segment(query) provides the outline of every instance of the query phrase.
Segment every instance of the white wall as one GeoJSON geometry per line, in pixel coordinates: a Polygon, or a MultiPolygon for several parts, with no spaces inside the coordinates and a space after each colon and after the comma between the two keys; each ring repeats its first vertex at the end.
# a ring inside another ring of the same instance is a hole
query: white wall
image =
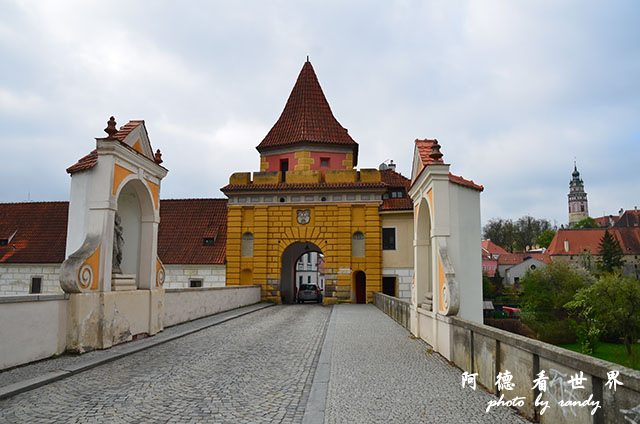
{"type": "Polygon", "coordinates": [[[27,295],[25,296],[9,296],[0,298],[0,352],[0,370],[5,368],[50,357],[51,355],[61,353],[65,350],[66,342],[68,303],[68,295],[27,295]]]}
{"type": "Polygon", "coordinates": [[[20,295],[29,294],[31,282],[31,277],[42,277],[42,283],[41,289],[43,294],[53,294],[64,293],[60,287],[58,274],[60,268],[60,264],[0,264],[0,295],[20,295]]]}
{"type": "Polygon", "coordinates": [[[449,249],[460,290],[460,310],[456,316],[479,323],[483,323],[482,306],[482,288],[481,257],[480,253],[481,247],[480,195],[478,191],[455,184],[449,184],[450,190],[449,194],[450,202],[450,238],[449,249]]]}
{"type": "Polygon", "coordinates": [[[66,251],[65,258],[68,257],[82,246],[87,232],[89,210],[88,205],[90,197],[90,190],[91,174],[94,170],[90,170],[79,172],[74,174],[71,182],[68,222],[72,222],[76,224],[68,227],[66,243],[66,251]]]}
{"type": "Polygon", "coordinates": [[[203,287],[224,287],[226,279],[226,265],[169,265],[165,264],[165,282],[163,286],[165,289],[182,288],[189,288],[189,279],[203,279],[203,287]]]}

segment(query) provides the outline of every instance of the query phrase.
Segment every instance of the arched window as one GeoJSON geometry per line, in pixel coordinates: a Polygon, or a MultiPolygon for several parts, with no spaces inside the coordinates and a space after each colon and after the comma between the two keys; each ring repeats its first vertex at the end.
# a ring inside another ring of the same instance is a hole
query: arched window
{"type": "Polygon", "coordinates": [[[241,256],[244,257],[252,257],[253,255],[253,244],[254,238],[253,234],[247,232],[247,233],[243,234],[242,238],[241,251],[241,256]]]}
{"type": "Polygon", "coordinates": [[[358,231],[353,234],[352,239],[352,257],[365,257],[365,235],[361,232],[358,231]]]}

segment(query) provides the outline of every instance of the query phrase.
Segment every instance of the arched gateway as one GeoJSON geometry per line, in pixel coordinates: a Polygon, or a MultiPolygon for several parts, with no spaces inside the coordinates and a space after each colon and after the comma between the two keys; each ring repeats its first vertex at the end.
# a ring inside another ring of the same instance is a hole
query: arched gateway
{"type": "Polygon", "coordinates": [[[366,283],[361,283],[362,302],[372,301],[373,292],[381,290],[382,271],[381,218],[379,209],[387,187],[377,169],[357,169],[358,145],[333,116],[310,62],[306,61],[279,119],[257,148],[260,154],[260,172],[234,173],[222,191],[228,196],[228,218],[226,284],[248,284],[246,276],[251,275],[251,284],[261,284],[263,299],[291,302],[293,293],[292,264],[305,246],[324,254],[325,303],[353,300],[352,277],[355,271],[366,273],[366,283]],[[251,235],[251,250],[247,245],[247,234],[251,235]]]}

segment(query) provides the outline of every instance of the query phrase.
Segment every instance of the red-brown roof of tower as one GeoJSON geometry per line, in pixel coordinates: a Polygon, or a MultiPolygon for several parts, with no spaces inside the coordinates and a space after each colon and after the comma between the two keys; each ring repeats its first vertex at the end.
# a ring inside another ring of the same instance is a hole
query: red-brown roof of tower
{"type": "Polygon", "coordinates": [[[284,108],[278,120],[257,148],[261,153],[265,150],[297,144],[318,144],[341,145],[354,148],[354,167],[357,163],[358,144],[350,136],[347,131],[335,118],[321,88],[311,63],[306,61],[301,71],[284,108]]]}

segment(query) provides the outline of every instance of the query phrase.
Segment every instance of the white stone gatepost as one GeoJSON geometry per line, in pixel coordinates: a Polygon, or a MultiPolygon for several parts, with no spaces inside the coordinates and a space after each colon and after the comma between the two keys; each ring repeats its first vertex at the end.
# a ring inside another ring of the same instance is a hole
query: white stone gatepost
{"type": "Polygon", "coordinates": [[[107,348],[142,334],[152,335],[163,329],[164,276],[165,270],[157,255],[157,235],[160,218],[159,211],[160,182],[168,171],[160,165],[162,161],[159,150],[153,154],[144,121],[131,121],[117,131],[115,121],[112,116],[105,131],[108,137],[96,139],[96,149],[67,170],[72,176],[67,235],[66,258],[60,269],[60,284],[64,291],[71,294],[67,338],[67,349],[81,351],[107,348]]]}
{"type": "Polygon", "coordinates": [[[451,359],[453,350],[452,335],[449,316],[460,316],[466,319],[482,323],[482,285],[480,243],[481,232],[480,223],[480,193],[483,188],[470,181],[451,174],[449,165],[444,163],[437,140],[416,140],[412,174],[412,185],[409,192],[414,204],[414,281],[413,285],[410,326],[411,332],[425,340],[446,358],[451,359]]]}

